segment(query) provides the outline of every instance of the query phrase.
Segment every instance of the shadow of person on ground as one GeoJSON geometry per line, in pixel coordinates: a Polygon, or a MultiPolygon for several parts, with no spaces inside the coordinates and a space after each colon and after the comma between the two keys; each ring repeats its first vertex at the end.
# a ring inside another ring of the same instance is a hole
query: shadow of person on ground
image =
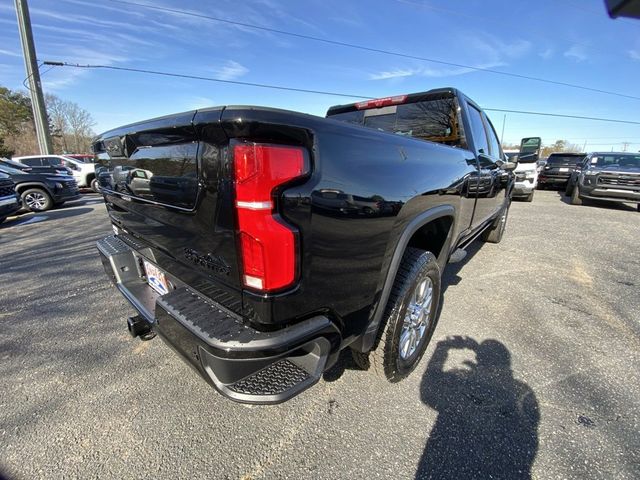
{"type": "Polygon", "coordinates": [[[537,429],[539,420],[538,404],[534,392],[524,382],[514,379],[509,350],[498,340],[486,340],[480,343],[470,338],[456,336],[439,342],[428,365],[421,384],[421,398],[424,403],[438,412],[437,420],[429,436],[415,476],[416,479],[474,478],[515,479],[531,479],[531,468],[538,449],[537,429]]]}

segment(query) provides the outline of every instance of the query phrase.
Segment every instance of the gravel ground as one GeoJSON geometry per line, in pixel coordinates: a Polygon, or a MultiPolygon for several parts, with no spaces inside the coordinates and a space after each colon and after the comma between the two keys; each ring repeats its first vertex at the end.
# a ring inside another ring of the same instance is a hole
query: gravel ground
{"type": "Polygon", "coordinates": [[[377,380],[373,373],[357,370],[346,354],[317,386],[283,405],[252,408],[223,399],[159,340],[143,342],[129,338],[124,320],[133,311],[104,275],[93,243],[111,231],[99,196],[90,195],[70,206],[41,215],[27,214],[0,226],[0,468],[8,478],[28,479],[45,478],[216,478],[242,479],[357,478],[640,478],[640,260],[638,253],[640,214],[630,207],[591,206],[571,207],[556,191],[539,191],[533,203],[514,202],[504,240],[498,245],[475,243],[464,263],[449,266],[445,274],[444,305],[434,339],[415,374],[395,386],[377,380]]]}

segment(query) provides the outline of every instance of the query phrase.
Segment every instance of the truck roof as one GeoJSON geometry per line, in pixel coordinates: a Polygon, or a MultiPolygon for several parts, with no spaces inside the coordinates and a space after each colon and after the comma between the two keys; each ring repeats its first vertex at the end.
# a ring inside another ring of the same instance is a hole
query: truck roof
{"type": "MultiPolygon", "coordinates": [[[[368,99],[373,102],[377,100],[395,99],[397,97],[404,97],[400,103],[413,103],[425,100],[431,100],[440,98],[457,97],[465,97],[467,101],[477,106],[476,104],[457,89],[452,87],[444,87],[426,91],[402,95],[393,96],[380,99],[368,99]]],[[[341,113],[369,108],[376,108],[375,106],[367,107],[363,107],[364,102],[354,102],[354,103],[339,105],[335,105],[329,108],[327,112],[327,116],[335,115],[341,113]]]]}

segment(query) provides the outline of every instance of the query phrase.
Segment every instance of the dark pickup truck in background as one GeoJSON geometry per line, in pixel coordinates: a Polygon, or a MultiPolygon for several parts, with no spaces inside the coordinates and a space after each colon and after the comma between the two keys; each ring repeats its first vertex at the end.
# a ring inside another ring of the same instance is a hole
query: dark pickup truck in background
{"type": "Polygon", "coordinates": [[[543,189],[549,186],[554,187],[566,187],[568,181],[572,174],[584,160],[586,153],[581,153],[562,152],[558,153],[552,153],[548,158],[545,165],[540,172],[538,176],[538,188],[543,189]]]}
{"type": "Polygon", "coordinates": [[[599,200],[620,203],[636,203],[638,212],[640,212],[640,154],[636,153],[614,152],[596,152],[588,155],[572,174],[568,182],[565,194],[571,198],[571,203],[575,205],[581,205],[585,199],[599,200]]]}
{"type": "Polygon", "coordinates": [[[92,147],[99,156],[99,183],[115,233],[96,244],[108,275],[139,314],[128,318],[129,332],[146,340],[157,333],[220,392],[233,400],[250,403],[277,403],[288,399],[317,382],[324,371],[334,364],[341,350],[350,347],[359,366],[372,368],[393,383],[407,376],[419,362],[434,331],[441,291],[441,274],[447,262],[462,259],[466,245],[478,237],[494,243],[501,241],[507,218],[516,163],[505,161],[495,130],[484,112],[461,92],[448,88],[332,107],[325,118],[269,108],[232,106],[192,111],[125,126],[100,135],[92,147]]]}

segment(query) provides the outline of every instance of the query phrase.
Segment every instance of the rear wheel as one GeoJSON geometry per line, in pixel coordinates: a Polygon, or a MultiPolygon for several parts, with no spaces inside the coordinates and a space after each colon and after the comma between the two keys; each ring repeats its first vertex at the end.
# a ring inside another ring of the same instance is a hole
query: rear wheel
{"type": "Polygon", "coordinates": [[[579,188],[576,184],[573,189],[571,193],[571,200],[570,200],[572,205],[582,205],[584,201],[580,198],[579,193],[579,188]]]}
{"type": "Polygon", "coordinates": [[[358,366],[366,370],[372,367],[376,374],[394,383],[406,378],[417,366],[423,355],[436,327],[438,306],[441,286],[440,269],[433,253],[409,247],[404,254],[385,312],[382,325],[373,350],[367,353],[352,351],[354,360],[358,366]]]}
{"type": "Polygon", "coordinates": [[[45,190],[38,188],[33,188],[24,191],[21,196],[24,207],[34,212],[41,211],[45,211],[51,209],[53,206],[53,202],[49,194],[45,190]]]}

